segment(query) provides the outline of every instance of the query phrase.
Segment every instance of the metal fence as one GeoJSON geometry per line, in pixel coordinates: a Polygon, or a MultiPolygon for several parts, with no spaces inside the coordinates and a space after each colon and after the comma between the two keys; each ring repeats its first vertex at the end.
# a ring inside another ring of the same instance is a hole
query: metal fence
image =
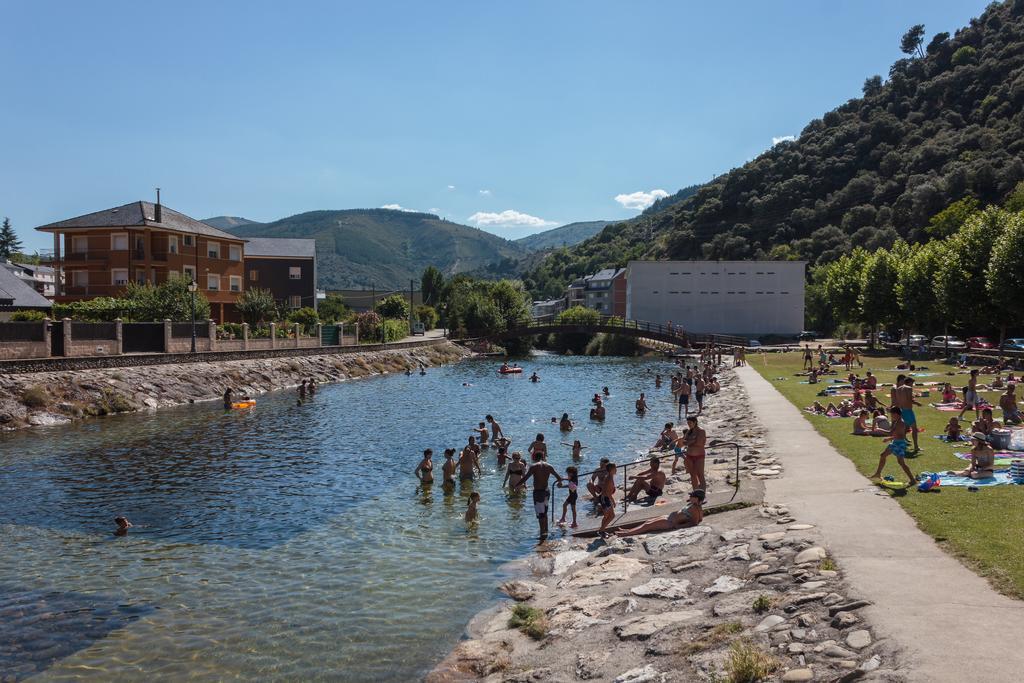
{"type": "Polygon", "coordinates": [[[111,340],[117,338],[116,327],[116,323],[104,322],[92,323],[94,322],[72,322],[71,334],[73,339],[80,340],[111,340]]]}
{"type": "MultiPolygon", "coordinates": [[[[192,334],[193,326],[192,322],[173,322],[171,325],[171,334],[173,338],[191,338],[192,334]]],[[[195,333],[197,338],[207,338],[209,335],[209,324],[205,321],[197,321],[195,324],[195,333]]]]}
{"type": "Polygon", "coordinates": [[[43,322],[0,322],[0,342],[40,342],[44,340],[44,335],[43,322]]]}

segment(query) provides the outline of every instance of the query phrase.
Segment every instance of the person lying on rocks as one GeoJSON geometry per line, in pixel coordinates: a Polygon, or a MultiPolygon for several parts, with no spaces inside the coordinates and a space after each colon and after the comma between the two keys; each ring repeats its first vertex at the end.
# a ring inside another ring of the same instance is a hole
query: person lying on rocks
{"type": "Polygon", "coordinates": [[[616,532],[616,536],[621,537],[673,530],[696,526],[703,520],[702,506],[705,498],[705,491],[697,489],[690,493],[686,507],[680,510],[672,512],[667,515],[654,518],[628,530],[623,529],[616,532]]]}
{"type": "Polygon", "coordinates": [[[971,460],[970,466],[966,469],[961,471],[947,471],[948,475],[953,476],[968,477],[974,479],[990,478],[994,476],[995,452],[989,444],[987,435],[976,431],[972,436],[972,448],[970,452],[971,460]]]}
{"type": "Polygon", "coordinates": [[[649,459],[649,468],[641,472],[634,476],[634,482],[626,496],[627,502],[635,502],[640,492],[644,492],[649,498],[655,498],[663,494],[666,478],[666,474],[660,470],[660,460],[656,456],[649,459]]]}

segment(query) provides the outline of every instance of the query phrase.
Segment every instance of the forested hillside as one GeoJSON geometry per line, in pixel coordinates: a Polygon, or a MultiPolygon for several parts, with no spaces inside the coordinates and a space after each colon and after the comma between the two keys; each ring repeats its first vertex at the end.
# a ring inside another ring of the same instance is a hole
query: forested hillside
{"type": "Polygon", "coordinates": [[[537,251],[565,246],[571,246],[591,237],[608,225],[611,221],[589,221],[572,223],[514,240],[516,244],[530,251],[537,251]]]}
{"type": "Polygon", "coordinates": [[[230,232],[242,236],[312,238],[317,241],[318,286],[326,288],[361,288],[404,289],[412,278],[418,280],[425,267],[434,265],[447,275],[473,271],[503,264],[506,269],[526,251],[505,239],[478,229],[448,221],[431,214],[385,209],[354,209],[330,211],[310,211],[266,224],[254,223],[227,228],[230,232]]]}
{"type": "Polygon", "coordinates": [[[900,238],[915,243],[927,238],[930,219],[957,200],[972,198],[982,205],[1002,203],[1024,174],[1024,0],[993,4],[953,36],[943,33],[928,37],[923,26],[911,27],[900,46],[907,56],[893,64],[886,78],[871,76],[865,80],[862,94],[807,124],[796,141],[780,143],[752,161],[709,182],[688,199],[650,210],[636,219],[611,226],[576,247],[555,252],[526,274],[525,283],[537,294],[552,294],[574,277],[606,266],[622,266],[630,258],[805,259],[812,264],[829,263],[858,246],[869,250],[891,246],[900,238]]]}

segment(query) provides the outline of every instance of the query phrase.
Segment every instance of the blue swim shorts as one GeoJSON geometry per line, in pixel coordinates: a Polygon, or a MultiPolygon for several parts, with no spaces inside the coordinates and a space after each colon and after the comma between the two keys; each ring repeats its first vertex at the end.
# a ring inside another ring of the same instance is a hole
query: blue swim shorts
{"type": "Polygon", "coordinates": [[[892,454],[900,458],[904,457],[906,454],[908,445],[906,439],[893,439],[891,442],[889,447],[892,454]]]}
{"type": "Polygon", "coordinates": [[[914,412],[912,408],[900,408],[902,419],[908,426],[916,426],[916,417],[914,412]]]}

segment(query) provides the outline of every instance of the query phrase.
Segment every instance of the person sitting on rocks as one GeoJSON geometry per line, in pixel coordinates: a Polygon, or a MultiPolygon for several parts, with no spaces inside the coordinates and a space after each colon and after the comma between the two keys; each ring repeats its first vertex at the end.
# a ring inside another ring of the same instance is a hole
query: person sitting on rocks
{"type": "Polygon", "coordinates": [[[677,440],[677,435],[674,429],[674,423],[668,421],[660,434],[658,440],[651,450],[663,450],[669,448],[677,440]]]}
{"type": "Polygon", "coordinates": [[[653,499],[663,494],[666,478],[665,473],[660,470],[660,459],[656,457],[652,457],[649,461],[650,468],[634,476],[634,482],[630,490],[625,497],[628,502],[635,502],[640,492],[644,492],[647,496],[653,499]]]}
{"type": "Polygon", "coordinates": [[[606,466],[610,461],[606,458],[601,458],[599,467],[592,473],[590,481],[587,484],[587,490],[591,495],[591,499],[596,502],[600,497],[604,479],[607,475],[606,466]]]}
{"type": "Polygon", "coordinates": [[[705,491],[697,489],[690,493],[686,507],[663,516],[651,519],[633,528],[616,532],[616,536],[621,537],[692,527],[700,524],[703,518],[702,506],[705,499],[705,491]]]}

